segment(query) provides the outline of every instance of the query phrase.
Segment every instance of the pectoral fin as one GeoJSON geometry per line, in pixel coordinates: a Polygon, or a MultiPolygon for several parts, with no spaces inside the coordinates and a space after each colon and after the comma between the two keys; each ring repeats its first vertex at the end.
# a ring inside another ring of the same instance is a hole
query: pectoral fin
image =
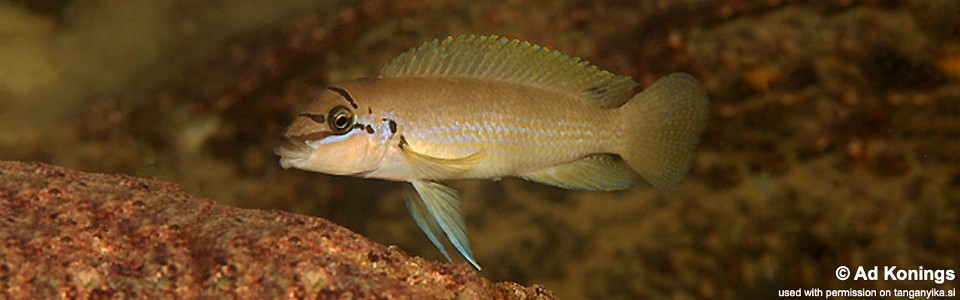
{"type": "Polygon", "coordinates": [[[595,190],[621,190],[637,184],[637,175],[618,156],[607,154],[595,154],[568,163],[518,175],[522,178],[533,181],[568,189],[595,190]]]}
{"type": "Polygon", "coordinates": [[[469,170],[473,166],[477,164],[483,155],[479,152],[463,157],[450,159],[434,157],[414,151],[401,135],[400,147],[404,156],[413,169],[417,171],[421,177],[433,179],[446,179],[455,178],[459,175],[469,170]]]}
{"type": "Polygon", "coordinates": [[[462,213],[459,196],[456,190],[436,182],[421,180],[415,180],[410,182],[420,197],[406,196],[407,207],[416,222],[421,229],[446,258],[451,259],[439,239],[440,231],[446,234],[451,243],[477,270],[481,269],[473,257],[469,242],[466,235],[466,229],[462,213]]]}

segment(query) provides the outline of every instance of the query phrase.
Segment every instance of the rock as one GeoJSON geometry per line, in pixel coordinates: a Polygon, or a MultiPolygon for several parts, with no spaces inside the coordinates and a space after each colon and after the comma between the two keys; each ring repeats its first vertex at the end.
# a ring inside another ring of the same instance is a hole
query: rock
{"type": "Polygon", "coordinates": [[[380,245],[324,219],[284,212],[240,209],[183,194],[175,184],[121,175],[92,174],[36,163],[0,162],[0,296],[11,299],[42,298],[241,298],[245,299],[282,298],[472,299],[477,298],[519,299],[555,299],[551,292],[539,286],[526,287],[510,282],[494,283],[480,276],[465,264],[455,266],[408,256],[397,248],[380,245]]]}

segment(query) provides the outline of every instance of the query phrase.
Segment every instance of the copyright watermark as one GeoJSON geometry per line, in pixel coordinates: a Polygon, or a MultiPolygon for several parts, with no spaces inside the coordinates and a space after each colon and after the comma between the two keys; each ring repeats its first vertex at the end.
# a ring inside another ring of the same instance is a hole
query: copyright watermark
{"type": "Polygon", "coordinates": [[[859,265],[853,273],[850,268],[843,266],[839,266],[835,272],[836,278],[842,281],[850,280],[851,274],[853,280],[875,281],[879,280],[892,281],[931,281],[937,284],[942,284],[947,281],[952,281],[956,279],[956,274],[954,270],[950,269],[925,269],[922,265],[915,269],[901,269],[895,266],[884,266],[881,271],[880,266],[875,266],[868,268],[859,265]]]}
{"type": "Polygon", "coordinates": [[[848,279],[850,275],[850,269],[845,266],[841,266],[836,269],[836,270],[835,274],[838,279],[842,281],[844,281],[848,279]]]}
{"type": "Polygon", "coordinates": [[[810,297],[823,298],[846,297],[899,297],[912,299],[916,298],[957,297],[956,288],[944,289],[936,287],[946,282],[954,281],[957,276],[956,271],[952,269],[944,269],[926,268],[922,266],[910,269],[902,268],[895,266],[839,266],[834,271],[835,279],[842,281],[909,281],[928,282],[934,286],[929,289],[832,289],[809,288],[787,289],[777,291],[779,297],[810,297]]]}

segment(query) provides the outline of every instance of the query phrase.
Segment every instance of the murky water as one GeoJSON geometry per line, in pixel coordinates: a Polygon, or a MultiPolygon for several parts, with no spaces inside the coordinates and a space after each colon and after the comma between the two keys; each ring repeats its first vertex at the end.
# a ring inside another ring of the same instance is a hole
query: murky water
{"type": "Polygon", "coordinates": [[[409,254],[443,259],[410,219],[402,202],[403,184],[280,170],[271,151],[280,131],[308,98],[331,82],[374,75],[391,56],[429,39],[463,33],[498,34],[538,43],[588,60],[615,73],[631,75],[644,85],[675,70],[698,76],[711,95],[711,113],[691,175],[677,188],[663,192],[646,185],[615,193],[567,191],[518,180],[452,182],[462,195],[474,252],[487,278],[547,286],[563,298],[773,298],[780,289],[952,289],[957,281],[938,284],[929,280],[838,280],[834,273],[839,266],[896,266],[902,269],[960,269],[960,100],[960,38],[954,1],[753,1],[593,1],[506,1],[481,4],[457,1],[367,2],[257,1],[46,1],[0,1],[0,159],[41,161],[89,171],[117,172],[178,182],[189,192],[235,206],[281,209],[328,218],[384,244],[397,244],[409,254]]]}

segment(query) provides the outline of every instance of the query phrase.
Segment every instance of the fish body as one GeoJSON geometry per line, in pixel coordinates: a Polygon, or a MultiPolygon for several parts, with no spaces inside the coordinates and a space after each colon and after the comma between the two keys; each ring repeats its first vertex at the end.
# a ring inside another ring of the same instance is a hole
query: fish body
{"type": "Polygon", "coordinates": [[[413,178],[437,180],[497,178],[516,175],[571,161],[593,153],[610,152],[623,130],[617,111],[597,107],[574,97],[557,92],[520,85],[473,78],[385,78],[342,83],[338,86],[349,91],[355,99],[366,99],[362,103],[376,109],[366,117],[359,117],[359,122],[372,122],[386,118],[398,123],[398,133],[409,147],[418,153],[438,159],[453,160],[476,155],[462,171],[444,174],[420,172],[398,151],[390,151],[394,159],[385,159],[378,169],[368,173],[366,177],[400,181],[407,181],[413,178]]]}
{"type": "Polygon", "coordinates": [[[353,80],[336,84],[313,100],[285,131],[276,151],[282,167],[334,174],[410,182],[417,194],[406,196],[407,207],[423,231],[449,260],[440,238],[443,233],[469,262],[479,269],[470,249],[457,192],[439,182],[454,179],[495,179],[512,176],[564,188],[590,190],[620,190],[635,185],[641,177],[660,189],[675,185],[687,172],[707,114],[707,96],[694,77],[680,73],[665,76],[638,94],[634,80],[604,71],[575,58],[531,44],[494,36],[469,36],[432,41],[402,54],[387,64],[378,77],[353,80]]]}

